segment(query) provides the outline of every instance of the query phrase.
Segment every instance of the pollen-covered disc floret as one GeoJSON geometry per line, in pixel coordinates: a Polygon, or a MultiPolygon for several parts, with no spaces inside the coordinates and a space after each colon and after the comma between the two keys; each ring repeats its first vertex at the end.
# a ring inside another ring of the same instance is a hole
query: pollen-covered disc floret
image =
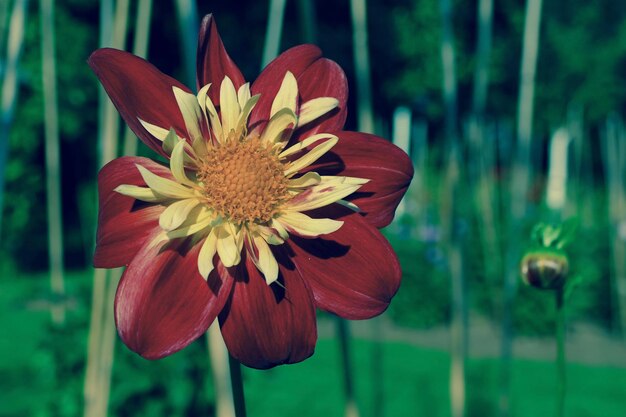
{"type": "Polygon", "coordinates": [[[220,86],[219,113],[207,93],[211,85],[204,86],[196,96],[173,86],[173,92],[185,122],[186,132],[177,132],[167,126],[158,126],[144,120],[139,120],[147,131],[162,142],[164,151],[170,155],[170,177],[160,177],[142,166],[136,165],[147,187],[120,185],[115,191],[139,200],[164,206],[158,222],[163,232],[150,243],[158,246],[174,239],[190,238],[194,243],[202,245],[198,257],[198,270],[206,279],[214,267],[215,254],[225,267],[239,264],[243,248],[270,285],[278,279],[279,267],[269,245],[280,245],[292,234],[305,237],[315,237],[334,232],[342,226],[343,222],[326,218],[313,218],[303,213],[337,202],[358,211],[357,207],[343,199],[358,189],[367,179],[339,176],[322,176],[306,169],[335,145],[339,139],[332,134],[322,133],[307,137],[287,148],[292,132],[337,108],[338,100],[330,97],[320,97],[299,104],[297,83],[294,75],[287,71],[280,88],[272,103],[268,121],[257,125],[249,132],[248,119],[259,98],[250,94],[249,84],[244,84],[237,91],[229,78],[225,77],[220,86]]]}
{"type": "Polygon", "coordinates": [[[284,175],[284,167],[270,145],[262,143],[258,136],[246,140],[234,139],[212,148],[200,165],[197,174],[197,178],[203,187],[207,205],[212,208],[222,217],[238,224],[249,222],[268,223],[276,215],[279,204],[287,200],[289,195],[287,185],[287,180],[284,175]]]}

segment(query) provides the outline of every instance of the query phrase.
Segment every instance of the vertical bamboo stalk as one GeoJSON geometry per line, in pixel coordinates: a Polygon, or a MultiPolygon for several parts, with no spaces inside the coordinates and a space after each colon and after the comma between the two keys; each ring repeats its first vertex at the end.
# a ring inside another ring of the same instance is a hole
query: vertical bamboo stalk
{"type": "MultiPolygon", "coordinates": [[[[45,139],[46,173],[47,213],[48,223],[48,247],[50,270],[50,285],[55,300],[59,300],[65,295],[65,284],[63,274],[63,235],[61,199],[62,200],[60,177],[61,179],[57,100],[56,77],[54,8],[54,0],[40,0],[40,6],[42,69],[44,108],[45,139]]],[[[65,310],[62,303],[56,301],[52,308],[52,318],[54,323],[61,324],[65,321],[65,310]]]]}
{"type": "Polygon", "coordinates": [[[106,288],[104,296],[105,303],[103,307],[103,321],[102,328],[98,375],[96,385],[97,389],[96,406],[90,417],[106,417],[108,414],[108,410],[110,395],[111,380],[115,349],[115,336],[116,334],[114,316],[114,300],[117,287],[124,268],[116,268],[118,269],[109,270],[106,282],[106,288]]]}
{"type": "MultiPolygon", "coordinates": [[[[521,66],[519,100],[518,105],[517,125],[518,157],[521,163],[529,164],[530,159],[530,145],[532,133],[534,102],[535,78],[539,45],[539,36],[540,32],[542,0],[527,0],[521,66]]],[[[525,200],[520,199],[514,207],[514,212],[524,214],[525,204],[525,200]]],[[[525,190],[529,182],[529,175],[520,175],[520,188],[525,190]]]]}
{"type": "Polygon", "coordinates": [[[357,113],[358,131],[369,133],[374,133],[374,123],[371,88],[371,76],[367,29],[367,19],[366,0],[350,0],[351,8],[351,16],[353,28],[353,51],[355,70],[357,98],[357,113]]]}
{"type": "MultiPolygon", "coordinates": [[[[117,136],[119,133],[120,118],[115,108],[101,88],[102,96],[104,103],[103,120],[101,129],[102,139],[102,150],[101,159],[102,165],[114,158],[118,155],[118,143],[117,136]]],[[[115,8],[115,13],[113,21],[113,30],[109,41],[104,41],[103,47],[110,42],[110,46],[120,49],[125,49],[125,45],[128,22],[129,0],[117,0],[115,8]]]]}
{"type": "Polygon", "coordinates": [[[442,27],[441,48],[441,54],[443,73],[443,98],[445,110],[445,142],[450,148],[448,167],[444,189],[445,193],[441,219],[447,244],[448,263],[451,281],[451,349],[450,390],[451,416],[456,417],[461,417],[465,415],[465,404],[466,392],[465,379],[466,333],[467,321],[465,305],[465,288],[463,270],[463,252],[461,239],[454,229],[456,193],[459,185],[460,169],[460,147],[458,142],[457,129],[458,118],[457,113],[457,95],[454,38],[452,20],[452,4],[450,0],[439,0],[442,27]]]}
{"type": "Polygon", "coordinates": [[[463,251],[462,238],[455,229],[455,209],[458,192],[460,188],[460,176],[459,149],[458,145],[453,145],[449,155],[444,182],[440,216],[442,227],[442,232],[445,242],[451,285],[451,310],[450,341],[451,361],[449,386],[451,413],[451,417],[463,417],[465,413],[466,391],[466,378],[465,374],[467,345],[467,322],[463,251]]]}
{"type": "MultiPolygon", "coordinates": [[[[472,191],[476,198],[476,210],[479,227],[484,263],[484,272],[490,284],[499,282],[503,274],[502,255],[499,239],[501,234],[500,219],[501,214],[498,203],[500,194],[498,187],[494,186],[494,180],[493,176],[496,169],[496,161],[497,157],[496,144],[497,139],[493,129],[486,122],[473,119],[469,134],[473,136],[471,158],[478,163],[476,189],[472,191]]],[[[497,299],[496,291],[490,290],[493,294],[493,299],[497,299]]]]}
{"type": "MultiPolygon", "coordinates": [[[[116,288],[122,273],[122,269],[109,270],[95,269],[92,293],[92,304],[88,344],[87,363],[84,388],[84,417],[106,417],[108,409],[111,377],[115,347],[115,331],[113,309],[113,301],[116,288]]],[[[128,23],[129,0],[118,0],[114,6],[113,0],[101,0],[100,7],[100,46],[110,46],[124,50],[128,23]]],[[[117,156],[119,125],[119,115],[101,87],[99,97],[99,104],[100,126],[99,132],[100,154],[100,166],[104,165],[117,156]]]]}
{"type": "Polygon", "coordinates": [[[263,68],[278,55],[284,22],[284,13],[286,4],[286,0],[270,0],[267,26],[263,52],[262,58],[261,69],[263,68]]]}
{"type": "MultiPolygon", "coordinates": [[[[150,33],[150,28],[153,0],[139,0],[136,13],[135,28],[133,43],[133,54],[140,57],[145,58],[147,57],[150,33]]],[[[123,155],[135,155],[137,151],[138,140],[130,128],[127,126],[125,130],[123,155]]]]}
{"type": "Polygon", "coordinates": [[[608,202],[608,212],[612,231],[610,236],[611,242],[612,270],[612,286],[613,294],[612,301],[615,313],[614,328],[620,331],[622,336],[626,338],[626,246],[620,235],[620,230],[624,225],[623,215],[626,210],[626,194],[624,176],[626,172],[626,131],[622,121],[614,115],[607,120],[603,137],[605,165],[605,177],[607,182],[608,202]]]}
{"type": "MultiPolygon", "coordinates": [[[[362,132],[371,133],[375,132],[371,85],[371,76],[367,21],[367,0],[350,0],[350,6],[353,36],[353,56],[355,72],[357,105],[357,122],[358,130],[362,132]]],[[[350,359],[349,332],[349,324],[338,318],[339,334],[339,341],[343,358],[344,380],[344,389],[346,398],[345,417],[358,417],[360,414],[354,392],[353,381],[353,372],[350,359]]],[[[372,353],[372,382],[373,402],[372,407],[374,411],[382,413],[383,409],[383,392],[382,363],[381,318],[375,318],[370,323],[374,336],[372,353]]]]}
{"type": "Polygon", "coordinates": [[[314,2],[311,0],[298,0],[298,14],[302,33],[303,41],[306,43],[316,43],[317,36],[316,13],[314,2]]]}
{"type": "Polygon", "coordinates": [[[4,194],[5,170],[9,146],[9,134],[19,90],[18,71],[18,66],[21,55],[24,38],[24,31],[26,19],[28,0],[15,0],[10,18],[7,49],[7,56],[2,84],[2,88],[0,108],[0,233],[2,229],[3,198],[4,194]]]}
{"type": "Polygon", "coordinates": [[[568,151],[571,140],[569,133],[566,127],[561,127],[553,133],[550,144],[549,157],[549,165],[546,195],[546,202],[548,207],[554,211],[558,221],[560,221],[562,216],[562,211],[565,205],[567,194],[568,166],[568,151]]]}
{"type": "Polygon", "coordinates": [[[6,44],[5,44],[8,33],[8,21],[9,11],[11,8],[11,0],[7,0],[0,3],[0,56],[4,56],[6,49],[6,44]]]}
{"type": "Polygon", "coordinates": [[[454,38],[452,22],[452,7],[451,0],[439,0],[442,30],[440,51],[443,71],[442,86],[444,106],[445,107],[444,120],[445,137],[448,145],[457,140],[457,125],[458,121],[457,108],[456,71],[454,42],[454,38]]]}
{"type": "Polygon", "coordinates": [[[509,233],[510,238],[506,258],[506,269],[504,277],[502,309],[501,344],[501,369],[499,385],[500,389],[499,402],[499,415],[502,417],[510,415],[510,395],[512,340],[512,317],[511,307],[515,297],[518,275],[518,264],[521,253],[520,240],[516,237],[521,235],[522,223],[526,215],[527,207],[527,201],[526,197],[530,183],[531,145],[534,102],[534,87],[539,41],[542,0],[528,0],[526,4],[526,11],[520,75],[520,86],[517,121],[517,144],[516,155],[512,171],[510,194],[509,233]]]}
{"type": "Polygon", "coordinates": [[[563,215],[564,218],[578,216],[581,220],[581,227],[586,223],[584,220],[584,213],[585,209],[581,197],[583,175],[586,174],[592,174],[592,169],[590,173],[585,173],[582,165],[586,162],[583,149],[587,144],[584,143],[583,121],[583,107],[575,103],[570,103],[568,107],[567,118],[567,130],[571,140],[571,162],[570,175],[568,175],[568,182],[567,186],[569,198],[567,200],[563,215]]]}
{"type": "Polygon", "coordinates": [[[408,191],[410,205],[408,209],[414,215],[417,220],[417,225],[416,230],[424,230],[428,223],[427,213],[428,211],[428,199],[426,190],[428,190],[428,162],[429,158],[428,139],[428,125],[422,116],[417,116],[412,124],[412,134],[411,157],[415,170],[414,178],[408,191]]]}
{"type": "Polygon", "coordinates": [[[482,121],[484,114],[487,99],[489,74],[489,64],[491,49],[493,10],[493,0],[479,0],[477,9],[478,35],[476,49],[476,66],[474,74],[472,112],[477,119],[482,121]]]}
{"type": "Polygon", "coordinates": [[[176,8],[181,38],[180,38],[183,54],[182,58],[185,71],[185,82],[193,89],[196,83],[196,52],[197,38],[199,23],[196,2],[195,0],[176,0],[176,8]]]}
{"type": "Polygon", "coordinates": [[[98,407],[98,396],[100,395],[97,384],[99,380],[100,370],[100,363],[102,343],[102,330],[103,322],[102,318],[104,314],[107,277],[107,270],[103,269],[95,269],[94,274],[92,288],[92,298],[90,316],[90,324],[88,337],[87,358],[83,391],[83,413],[84,417],[91,417],[93,412],[98,407]]]}
{"type": "MultiPolygon", "coordinates": [[[[410,155],[411,127],[411,121],[412,114],[410,109],[404,106],[400,106],[395,109],[393,116],[393,126],[392,133],[393,143],[409,155],[410,155]]],[[[401,200],[401,201],[396,210],[396,218],[402,217],[406,210],[406,197],[401,200]]]]}
{"type": "MultiPolygon", "coordinates": [[[[452,284],[451,289],[452,306],[450,340],[451,348],[451,362],[449,387],[451,400],[451,415],[455,417],[461,417],[465,415],[466,393],[466,381],[467,323],[464,269],[463,248],[458,236],[452,236],[448,250],[448,261],[452,284]]],[[[450,181],[458,181],[458,178],[451,178],[450,181]]],[[[455,189],[456,185],[451,185],[451,189],[455,189]]]]}

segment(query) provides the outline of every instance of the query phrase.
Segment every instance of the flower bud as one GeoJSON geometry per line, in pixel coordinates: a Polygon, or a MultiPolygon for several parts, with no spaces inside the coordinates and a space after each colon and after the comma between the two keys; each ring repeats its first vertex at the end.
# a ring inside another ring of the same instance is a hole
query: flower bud
{"type": "Polygon", "coordinates": [[[565,283],[569,269],[569,263],[566,254],[560,250],[543,248],[529,251],[528,251],[523,258],[521,262],[521,271],[522,279],[527,285],[542,289],[548,289],[552,290],[562,288],[565,283]]]}

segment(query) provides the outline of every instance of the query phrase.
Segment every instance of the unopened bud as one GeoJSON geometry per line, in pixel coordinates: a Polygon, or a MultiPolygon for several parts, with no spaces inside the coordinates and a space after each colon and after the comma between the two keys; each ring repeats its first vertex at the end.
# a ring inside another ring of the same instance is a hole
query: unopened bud
{"type": "Polygon", "coordinates": [[[564,287],[569,269],[569,264],[568,259],[563,251],[545,248],[533,250],[526,253],[521,262],[521,272],[523,281],[528,285],[541,289],[558,289],[564,287]]]}

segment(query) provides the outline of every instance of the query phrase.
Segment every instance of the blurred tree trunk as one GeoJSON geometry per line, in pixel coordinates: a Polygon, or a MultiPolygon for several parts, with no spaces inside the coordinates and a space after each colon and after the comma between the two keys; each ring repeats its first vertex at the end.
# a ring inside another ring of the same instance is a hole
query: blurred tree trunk
{"type": "Polygon", "coordinates": [[[65,311],[62,301],[65,294],[65,285],[63,273],[63,234],[60,153],[57,100],[56,75],[55,28],[54,19],[54,0],[40,0],[40,7],[42,70],[44,110],[45,144],[47,213],[48,227],[48,246],[51,288],[53,295],[52,318],[54,323],[61,324],[65,321],[65,311]]]}
{"type": "Polygon", "coordinates": [[[531,148],[534,101],[535,78],[539,40],[542,0],[527,0],[521,63],[517,124],[517,147],[512,169],[511,177],[508,240],[502,302],[501,345],[501,362],[499,410],[500,416],[510,416],[510,394],[512,343],[512,305],[514,301],[519,274],[518,267],[522,248],[520,243],[527,210],[527,195],[529,191],[531,168],[531,160],[530,156],[531,148]]]}
{"type": "Polygon", "coordinates": [[[12,11],[11,12],[7,38],[8,42],[6,50],[7,55],[2,86],[0,113],[0,234],[2,229],[3,200],[4,192],[6,163],[9,149],[9,135],[19,91],[18,66],[20,60],[24,38],[24,31],[26,19],[28,0],[15,0],[12,11]]]}
{"type": "Polygon", "coordinates": [[[440,0],[439,4],[440,8],[442,29],[441,48],[441,54],[443,73],[443,97],[445,112],[445,139],[446,149],[450,149],[447,159],[447,167],[443,191],[440,217],[447,251],[448,266],[451,282],[451,342],[450,393],[451,417],[463,417],[465,413],[466,390],[465,373],[467,329],[467,317],[465,305],[465,295],[463,255],[462,242],[456,227],[456,200],[458,196],[461,164],[460,147],[458,136],[457,95],[455,55],[451,0],[440,0]]]}

